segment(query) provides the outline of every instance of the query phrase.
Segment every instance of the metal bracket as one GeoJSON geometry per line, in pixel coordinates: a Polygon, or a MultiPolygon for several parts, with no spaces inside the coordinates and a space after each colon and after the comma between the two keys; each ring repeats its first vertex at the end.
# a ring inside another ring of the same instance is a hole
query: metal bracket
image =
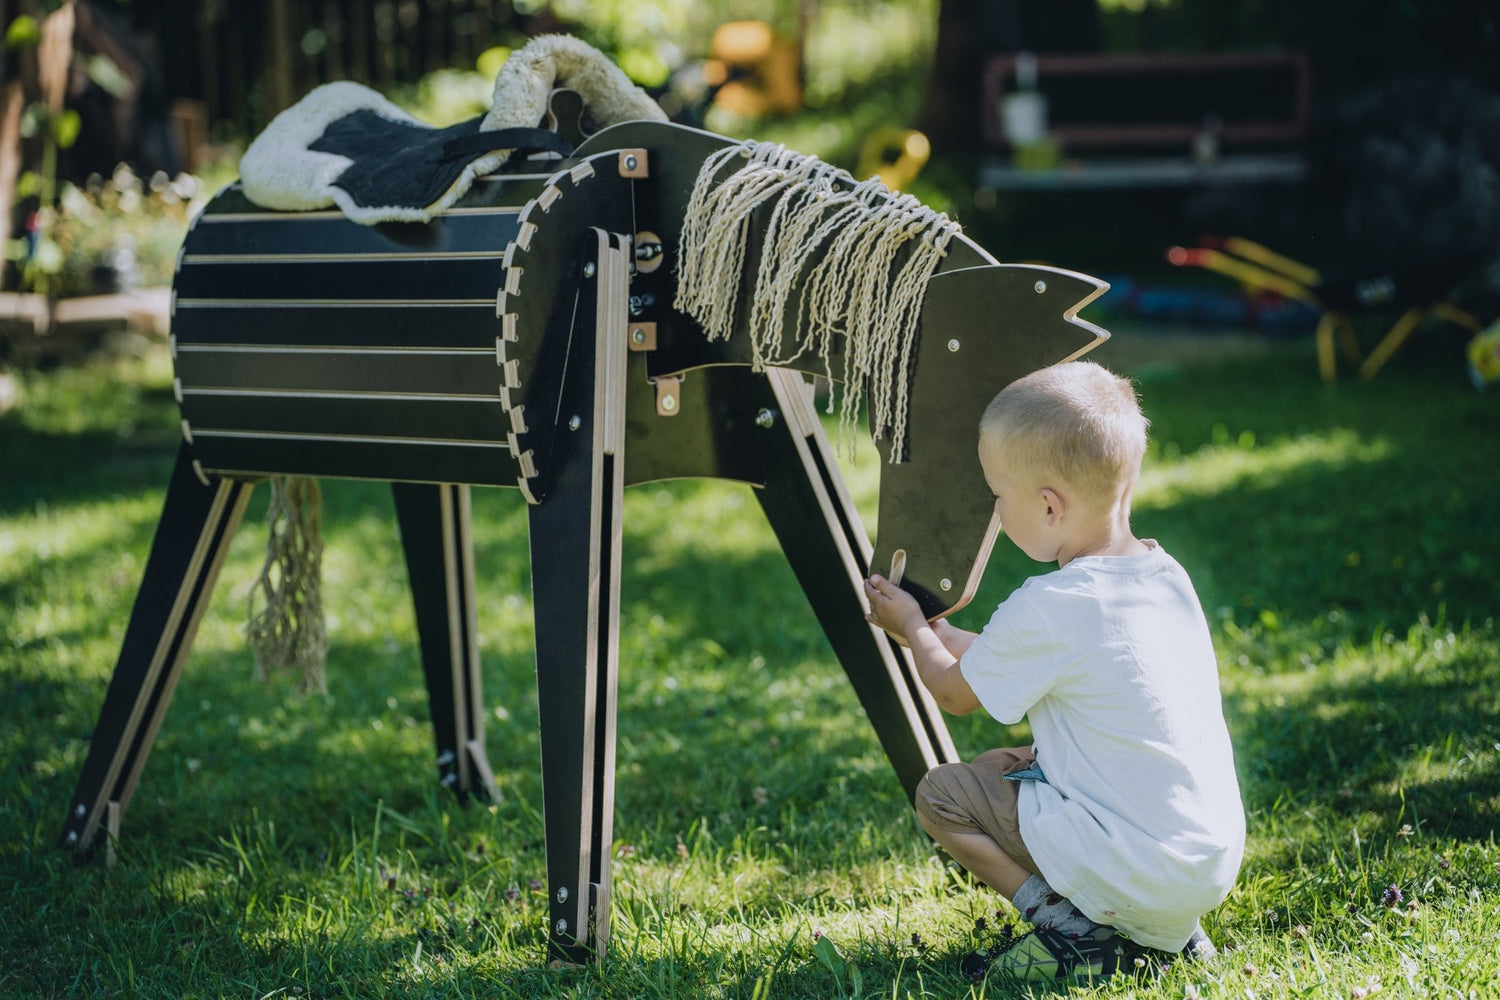
{"type": "Polygon", "coordinates": [[[656,350],[657,331],[655,322],[633,322],[628,325],[628,349],[635,353],[656,350]]]}
{"type": "Polygon", "coordinates": [[[647,151],[643,148],[629,148],[619,150],[619,172],[620,176],[633,179],[650,177],[647,162],[647,151]]]}
{"type": "Polygon", "coordinates": [[[656,395],[656,411],[658,415],[670,417],[680,413],[682,376],[678,375],[656,377],[650,380],[655,387],[656,395]]]}

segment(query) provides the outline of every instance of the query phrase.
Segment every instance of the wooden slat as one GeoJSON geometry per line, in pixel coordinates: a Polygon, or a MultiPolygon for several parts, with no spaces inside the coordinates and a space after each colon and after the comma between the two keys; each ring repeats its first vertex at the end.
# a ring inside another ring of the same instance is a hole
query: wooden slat
{"type": "Polygon", "coordinates": [[[234,395],[224,390],[210,395],[185,395],[183,412],[190,412],[195,438],[212,428],[231,428],[235,430],[478,440],[504,443],[509,424],[497,396],[461,398],[316,395],[234,395]]]}
{"type": "Polygon", "coordinates": [[[295,345],[326,345],[358,336],[361,347],[372,349],[398,349],[417,345],[493,351],[495,337],[502,331],[492,299],[483,303],[449,304],[424,303],[411,307],[388,302],[344,303],[336,306],[294,305],[271,306],[266,304],[178,301],[173,327],[180,354],[191,347],[295,345]]]}
{"type": "MultiPolygon", "coordinates": [[[[497,392],[499,378],[491,343],[486,349],[402,350],[377,351],[354,348],[288,348],[281,350],[238,351],[227,349],[192,349],[179,344],[175,370],[185,392],[201,388],[235,388],[276,390],[479,395],[497,392]]],[[[184,412],[192,419],[191,405],[185,405],[184,412]]]]}
{"type": "Polygon", "coordinates": [[[505,207],[454,210],[429,223],[385,223],[368,227],[352,222],[336,210],[301,213],[270,212],[245,203],[245,211],[220,211],[201,215],[185,242],[185,253],[196,255],[265,253],[269,252],[340,253],[502,251],[517,232],[516,209],[505,207]]]}
{"type": "Polygon", "coordinates": [[[286,439],[220,438],[211,436],[195,437],[193,449],[207,472],[238,476],[285,474],[390,481],[429,482],[464,482],[480,485],[515,487],[514,466],[503,443],[461,445],[423,441],[395,442],[338,440],[302,440],[290,448],[286,439]]]}
{"type": "Polygon", "coordinates": [[[340,299],[376,301],[394,299],[473,299],[492,302],[503,273],[501,265],[503,250],[487,257],[448,257],[436,254],[415,259],[351,256],[341,260],[303,259],[293,256],[260,259],[230,258],[224,261],[198,256],[183,261],[175,285],[179,304],[196,299],[222,299],[239,300],[340,299]]]}

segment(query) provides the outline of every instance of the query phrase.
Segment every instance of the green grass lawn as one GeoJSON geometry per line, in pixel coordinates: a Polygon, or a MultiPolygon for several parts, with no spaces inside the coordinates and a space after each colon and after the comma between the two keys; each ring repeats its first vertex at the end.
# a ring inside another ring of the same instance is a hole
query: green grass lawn
{"type": "MultiPolygon", "coordinates": [[[[975,988],[957,976],[955,960],[1008,915],[1007,904],[944,868],[935,857],[747,487],[692,482],[636,487],[626,495],[612,943],[604,968],[549,971],[544,964],[546,901],[524,503],[514,491],[474,491],[488,749],[504,801],[463,808],[436,788],[423,680],[390,494],[380,483],[324,483],[330,695],[300,698],[288,676],[257,684],[241,631],[264,540],[265,488],[256,493],[125,821],[116,864],[70,857],[56,845],[149,548],[178,435],[167,359],[155,353],[20,376],[22,399],[0,424],[0,997],[740,997],[999,997],[1025,994],[995,980],[975,988]]],[[[1249,822],[1249,850],[1238,888],[1204,923],[1224,951],[1216,962],[1080,994],[1150,997],[1500,996],[1500,849],[1493,836],[1500,807],[1500,635],[1494,618],[1500,586],[1500,398],[1467,385],[1454,347],[1417,344],[1373,381],[1320,385],[1308,340],[1223,352],[1121,332],[1095,356],[1136,376],[1154,432],[1134,519],[1138,534],[1159,538],[1194,575],[1213,628],[1249,822]]],[[[973,629],[1024,575],[1043,570],[1000,541],[978,600],[958,620],[973,629]]],[[[949,721],[963,755],[1027,738],[979,714],[949,721]]],[[[879,463],[869,449],[845,472],[872,528],[879,463]]]]}

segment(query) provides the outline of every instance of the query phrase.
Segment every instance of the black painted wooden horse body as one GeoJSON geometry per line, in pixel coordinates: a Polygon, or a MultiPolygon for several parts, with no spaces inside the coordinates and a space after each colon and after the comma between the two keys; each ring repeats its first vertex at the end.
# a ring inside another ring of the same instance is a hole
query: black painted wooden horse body
{"type": "MultiPolygon", "coordinates": [[[[443,784],[459,793],[494,792],[483,741],[468,491],[471,484],[519,488],[529,500],[552,957],[574,961],[602,953],[608,930],[622,490],[628,484],[706,476],[750,483],[908,794],[928,768],[956,757],[942,717],[918,680],[907,652],[864,621],[860,580],[903,551],[907,585],[933,617],[953,610],[971,597],[998,526],[973,450],[978,417],[996,390],[1024,373],[1086,352],[1107,334],[1073,317],[1107,286],[1091,278],[1049,268],[1001,265],[960,236],[928,284],[912,383],[906,462],[882,467],[879,546],[872,546],[843,487],[802,374],[788,367],[753,371],[747,335],[709,343],[692,319],[674,310],[674,257],[688,195],[703,159],[729,140],[678,126],[634,122],[600,131],[549,174],[503,174],[481,179],[459,204],[428,224],[355,225],[336,212],[277,213],[258,209],[232,188],[209,204],[187,237],[176,281],[173,344],[184,437],[142,583],[63,835],[70,847],[87,848],[103,823],[113,836],[153,743],[231,538],[257,479],[286,474],[390,480],[412,586],[443,784]]],[[[806,358],[805,371],[822,372],[822,358],[806,358]]]]}

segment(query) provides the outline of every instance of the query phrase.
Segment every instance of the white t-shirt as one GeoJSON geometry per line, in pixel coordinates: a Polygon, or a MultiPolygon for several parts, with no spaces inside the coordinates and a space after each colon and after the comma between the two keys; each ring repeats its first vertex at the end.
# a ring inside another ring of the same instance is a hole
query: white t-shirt
{"type": "Polygon", "coordinates": [[[1183,948],[1199,917],[1219,904],[1230,891],[1242,860],[1245,834],[1244,814],[1220,697],[1215,654],[1201,605],[1184,569],[1152,540],[1150,552],[1135,556],[1077,558],[1055,572],[1029,579],[1001,604],[960,662],[963,675],[987,712],[1007,725],[1029,716],[1038,759],[1048,782],[1023,781],[1018,806],[1021,835],[1045,879],[1092,920],[1119,928],[1144,945],[1174,951],[1183,948]]]}

